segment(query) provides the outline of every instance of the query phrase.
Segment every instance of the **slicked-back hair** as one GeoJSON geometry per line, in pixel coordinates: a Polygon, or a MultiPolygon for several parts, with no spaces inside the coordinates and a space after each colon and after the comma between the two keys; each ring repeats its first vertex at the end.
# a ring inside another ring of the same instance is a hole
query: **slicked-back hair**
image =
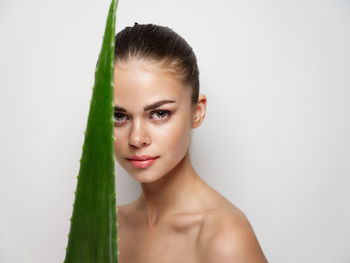
{"type": "Polygon", "coordinates": [[[197,104],[199,93],[199,71],[197,63],[197,59],[191,46],[177,33],[168,27],[152,24],[140,24],[136,23],[131,27],[126,27],[115,35],[115,63],[122,62],[127,62],[133,60],[142,60],[160,63],[165,69],[167,69],[179,77],[183,84],[191,88],[191,99],[192,105],[197,104]]]}

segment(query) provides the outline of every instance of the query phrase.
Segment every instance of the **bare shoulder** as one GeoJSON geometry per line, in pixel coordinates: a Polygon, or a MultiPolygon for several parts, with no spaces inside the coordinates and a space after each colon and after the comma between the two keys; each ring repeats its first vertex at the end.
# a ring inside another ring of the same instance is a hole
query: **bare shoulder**
{"type": "Polygon", "coordinates": [[[127,222],[127,218],[131,218],[129,217],[132,216],[134,204],[133,202],[131,203],[130,203],[122,205],[118,205],[117,208],[117,216],[118,222],[123,222],[121,223],[127,222]]]}
{"type": "Polygon", "coordinates": [[[136,226],[141,222],[139,222],[139,218],[137,215],[137,205],[136,201],[134,201],[129,203],[117,206],[117,219],[119,223],[117,225],[122,226],[122,230],[125,231],[136,226]]]}
{"type": "Polygon", "coordinates": [[[247,218],[243,212],[232,204],[222,209],[220,209],[207,220],[206,224],[203,228],[202,239],[202,243],[200,256],[203,263],[212,263],[216,262],[227,263],[241,262],[260,263],[264,263],[268,262],[265,257],[252,228],[247,218]]]}
{"type": "Polygon", "coordinates": [[[132,204],[130,203],[126,204],[117,206],[117,221],[119,226],[122,226],[122,229],[120,228],[117,230],[120,232],[122,230],[126,230],[126,226],[127,227],[130,220],[127,219],[133,218],[132,215],[132,204]]]}
{"type": "Polygon", "coordinates": [[[125,205],[118,205],[117,208],[117,212],[118,220],[121,219],[121,220],[124,219],[128,209],[128,205],[124,204],[125,205]]]}

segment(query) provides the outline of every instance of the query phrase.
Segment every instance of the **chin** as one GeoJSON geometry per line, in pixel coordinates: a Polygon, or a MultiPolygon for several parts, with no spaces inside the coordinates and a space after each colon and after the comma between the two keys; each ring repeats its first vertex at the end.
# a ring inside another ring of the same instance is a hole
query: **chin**
{"type": "Polygon", "coordinates": [[[163,177],[161,176],[157,177],[157,176],[153,174],[153,175],[142,174],[142,173],[137,174],[129,173],[133,179],[139,183],[151,183],[156,181],[163,177]]]}

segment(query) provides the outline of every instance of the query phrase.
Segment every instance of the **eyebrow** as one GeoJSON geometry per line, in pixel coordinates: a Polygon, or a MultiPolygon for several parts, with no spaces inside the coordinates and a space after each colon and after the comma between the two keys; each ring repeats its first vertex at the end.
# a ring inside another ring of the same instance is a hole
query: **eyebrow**
{"type": "MultiPolygon", "coordinates": [[[[172,103],[176,103],[176,101],[172,100],[162,100],[158,101],[150,105],[144,107],[144,110],[145,112],[159,107],[165,104],[172,103]]],[[[118,106],[115,106],[114,109],[114,111],[124,112],[126,113],[127,111],[125,109],[118,106]]]]}

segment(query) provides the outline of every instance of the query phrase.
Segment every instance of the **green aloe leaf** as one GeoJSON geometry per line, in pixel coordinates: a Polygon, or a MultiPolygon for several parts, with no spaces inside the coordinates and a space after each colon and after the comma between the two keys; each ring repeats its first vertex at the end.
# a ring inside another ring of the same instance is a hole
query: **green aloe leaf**
{"type": "Polygon", "coordinates": [[[116,11],[118,0],[112,0],[110,6],[105,29],[102,46],[99,56],[97,66],[95,72],[95,79],[85,135],[84,143],[82,147],[82,156],[80,160],[80,167],[76,189],[67,248],[64,263],[118,263],[117,227],[114,155],[113,116],[114,58],[114,46],[116,11]]]}

